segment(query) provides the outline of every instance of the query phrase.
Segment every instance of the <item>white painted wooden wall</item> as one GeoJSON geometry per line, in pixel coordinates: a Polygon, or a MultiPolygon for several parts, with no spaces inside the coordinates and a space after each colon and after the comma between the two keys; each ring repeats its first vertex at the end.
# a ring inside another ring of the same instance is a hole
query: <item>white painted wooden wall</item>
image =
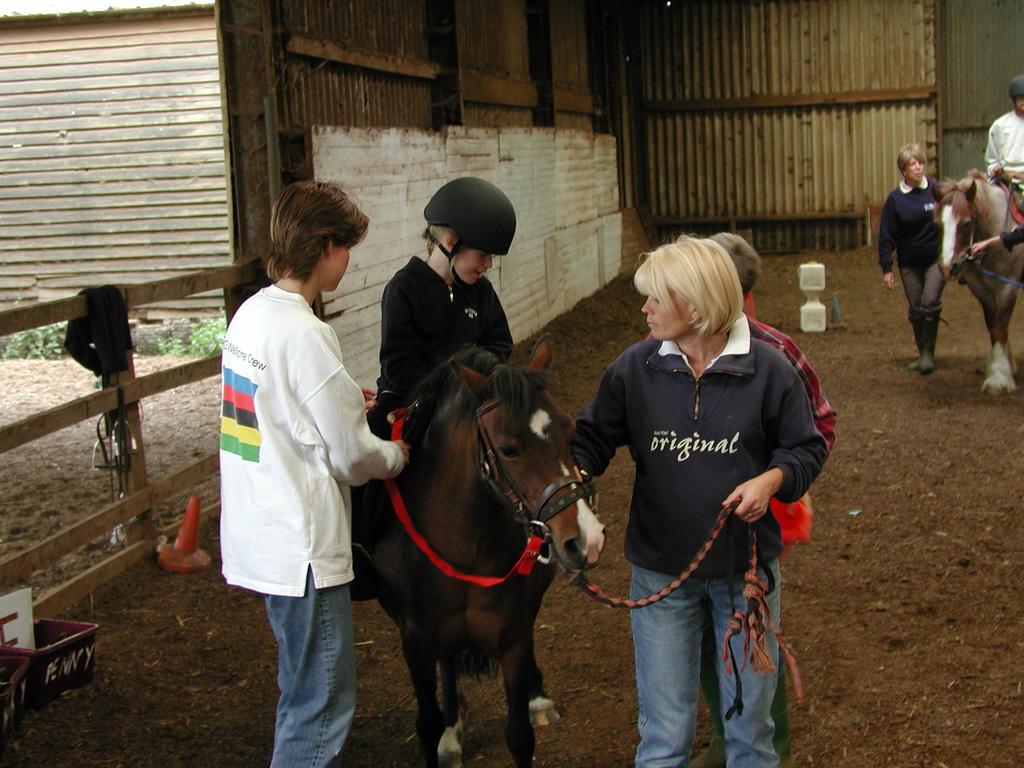
{"type": "Polygon", "coordinates": [[[425,255],[423,209],[432,194],[447,180],[470,174],[494,182],[509,196],[517,211],[518,229],[509,254],[497,259],[488,276],[505,306],[514,340],[525,338],[615,277],[621,266],[621,226],[614,137],[575,130],[544,128],[451,128],[439,133],[405,129],[369,129],[325,127],[312,129],[313,170],[317,179],[337,183],[355,195],[371,222],[367,239],[353,251],[351,265],[337,292],[325,297],[326,317],[338,333],[349,373],[361,384],[372,387],[379,373],[380,299],[386,281],[414,255],[425,255]]]}

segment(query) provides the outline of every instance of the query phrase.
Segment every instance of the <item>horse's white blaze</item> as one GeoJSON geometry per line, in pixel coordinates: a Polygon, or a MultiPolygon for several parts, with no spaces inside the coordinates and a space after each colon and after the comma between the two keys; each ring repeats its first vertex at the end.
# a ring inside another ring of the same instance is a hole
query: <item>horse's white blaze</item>
{"type": "MultiPolygon", "coordinates": [[[[589,562],[594,562],[603,549],[604,543],[604,527],[600,522],[596,515],[585,500],[581,499],[576,502],[577,510],[577,524],[583,537],[585,553],[589,562]]],[[[562,464],[561,469],[566,475],[570,474],[569,468],[562,464]]]]}
{"type": "Polygon", "coordinates": [[[951,206],[948,205],[943,208],[941,216],[942,228],[942,240],[940,252],[940,264],[945,267],[951,267],[954,255],[955,239],[958,223],[953,213],[951,206]]]}
{"type": "Polygon", "coordinates": [[[533,415],[530,420],[530,428],[532,432],[542,439],[547,439],[547,431],[551,423],[551,417],[546,411],[538,410],[533,415]]]}
{"type": "Polygon", "coordinates": [[[1007,350],[1002,343],[993,344],[989,360],[987,376],[982,386],[982,391],[996,394],[1014,392],[1017,387],[1013,377],[1012,364],[1007,350]]]}

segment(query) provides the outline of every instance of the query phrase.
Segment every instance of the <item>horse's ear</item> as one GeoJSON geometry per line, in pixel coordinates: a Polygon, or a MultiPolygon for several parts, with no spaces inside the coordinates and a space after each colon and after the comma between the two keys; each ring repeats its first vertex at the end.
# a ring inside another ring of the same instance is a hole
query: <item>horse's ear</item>
{"type": "Polygon", "coordinates": [[[949,179],[945,179],[937,184],[933,187],[933,196],[937,203],[941,203],[944,197],[948,194],[951,189],[952,183],[949,179]]]}
{"type": "Polygon", "coordinates": [[[471,369],[465,367],[451,360],[450,363],[457,374],[475,395],[482,398],[490,389],[489,379],[485,376],[471,369]]]}
{"type": "Polygon", "coordinates": [[[967,198],[968,203],[973,203],[975,197],[977,192],[977,182],[975,179],[970,185],[965,192],[966,200],[967,198]]]}
{"type": "Polygon", "coordinates": [[[544,334],[535,344],[531,354],[528,366],[533,369],[546,371],[550,367],[553,357],[552,342],[552,338],[550,334],[544,334]]]}

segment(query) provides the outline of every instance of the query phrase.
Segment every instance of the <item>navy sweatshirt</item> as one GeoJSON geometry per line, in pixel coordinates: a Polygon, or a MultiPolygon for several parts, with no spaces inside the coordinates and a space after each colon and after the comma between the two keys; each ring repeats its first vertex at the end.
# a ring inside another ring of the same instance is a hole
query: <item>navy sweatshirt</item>
{"type": "Polygon", "coordinates": [[[511,353],[513,345],[505,313],[491,283],[485,277],[472,285],[465,284],[456,275],[450,296],[447,283],[420,258],[414,257],[386,284],[381,301],[382,320],[380,356],[381,375],[378,381],[378,392],[394,394],[402,402],[435,365],[463,346],[475,345],[488,349],[504,363],[511,353]]]}
{"type": "MultiPolygon", "coordinates": [[[[779,467],[785,477],[776,497],[785,502],[801,498],[821,469],[827,454],[826,443],[814,426],[810,405],[796,370],[777,349],[753,339],[747,354],[723,355],[697,381],[680,355],[659,355],[660,341],[647,339],[630,347],[605,370],[596,396],[579,415],[572,450],[580,468],[599,476],[606,468],[618,446],[628,445],[635,462],[635,479],[625,540],[625,557],[633,564],[667,574],[679,574],[689,563],[709,533],[723,500],[740,484],[773,467],[779,467]]],[[[728,530],[722,534],[695,573],[700,577],[719,577],[744,570],[746,540],[739,519],[732,518],[728,530]],[[728,536],[733,535],[730,570],[728,536]]],[[[754,524],[763,559],[776,558],[783,548],[778,523],[770,512],[754,524]]]]}
{"type": "Polygon", "coordinates": [[[934,183],[930,178],[926,189],[915,188],[905,194],[899,186],[890,193],[884,204],[880,221],[878,253],[879,264],[884,274],[892,270],[892,253],[896,252],[900,266],[926,268],[938,259],[939,231],[934,219],[935,206],[934,183]]]}

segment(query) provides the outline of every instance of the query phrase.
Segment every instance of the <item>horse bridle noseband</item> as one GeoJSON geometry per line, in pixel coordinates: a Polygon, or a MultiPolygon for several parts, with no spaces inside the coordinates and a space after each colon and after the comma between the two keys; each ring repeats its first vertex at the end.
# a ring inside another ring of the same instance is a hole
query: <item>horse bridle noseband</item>
{"type": "Polygon", "coordinates": [[[478,407],[474,416],[478,437],[478,461],[481,479],[494,498],[521,523],[543,536],[546,542],[550,539],[549,522],[562,511],[581,500],[592,504],[595,493],[593,482],[578,475],[565,475],[549,483],[540,494],[536,503],[531,505],[527,494],[523,493],[510,476],[498,454],[492,436],[483,422],[483,417],[501,405],[500,401],[491,398],[478,407]]]}
{"type": "MultiPolygon", "coordinates": [[[[498,503],[515,517],[527,530],[527,540],[523,550],[516,562],[504,576],[487,576],[463,572],[442,557],[416,528],[394,480],[388,478],[384,483],[394,512],[400,523],[415,545],[437,569],[452,578],[486,588],[498,586],[516,575],[530,575],[535,562],[548,563],[552,537],[547,523],[567,507],[584,498],[591,500],[595,494],[592,481],[566,475],[551,483],[542,491],[537,507],[531,507],[527,496],[520,491],[506,471],[495,450],[493,440],[481,420],[482,416],[501,404],[492,398],[476,409],[475,422],[478,435],[478,457],[481,480],[498,503]],[[571,492],[559,495],[562,490],[571,486],[571,492]],[[505,483],[507,489],[502,489],[499,478],[505,483]]],[[[395,411],[392,426],[392,440],[402,439],[405,420],[411,409],[401,408],[395,411]]],[[[555,550],[563,567],[568,572],[574,571],[570,564],[564,563],[556,546],[555,550]]]]}
{"type": "Polygon", "coordinates": [[[957,278],[965,265],[977,261],[979,266],[985,253],[983,253],[977,255],[970,253],[975,241],[975,234],[977,230],[977,219],[973,216],[967,219],[965,223],[970,225],[970,236],[966,245],[960,252],[962,254],[958,260],[956,252],[954,253],[950,267],[950,275],[957,278]]]}

